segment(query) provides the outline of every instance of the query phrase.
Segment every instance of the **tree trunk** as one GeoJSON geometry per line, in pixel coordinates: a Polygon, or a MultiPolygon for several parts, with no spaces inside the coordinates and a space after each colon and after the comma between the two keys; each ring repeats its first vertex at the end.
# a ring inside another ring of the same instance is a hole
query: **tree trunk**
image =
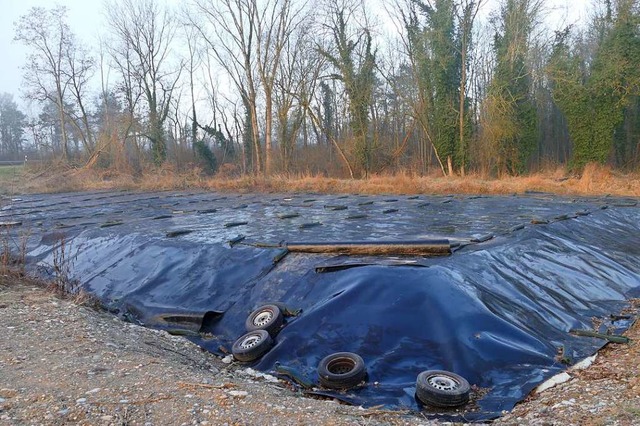
{"type": "Polygon", "coordinates": [[[464,123],[465,114],[466,82],[467,65],[466,64],[466,46],[463,44],[461,52],[461,75],[460,82],[459,105],[459,145],[460,153],[459,151],[460,172],[463,177],[465,174],[466,152],[465,140],[464,123]]]}
{"type": "Polygon", "coordinates": [[[191,70],[190,75],[190,88],[192,104],[192,112],[191,135],[191,141],[193,145],[197,140],[197,119],[195,101],[194,88],[193,77],[193,73],[191,70]]]}
{"type": "Polygon", "coordinates": [[[272,115],[273,103],[271,91],[265,88],[265,154],[264,175],[269,176],[272,172],[272,123],[273,117],[272,115]]]}
{"type": "Polygon", "coordinates": [[[253,144],[254,148],[254,170],[255,174],[260,174],[262,171],[262,156],[260,143],[259,136],[259,130],[257,116],[257,108],[255,102],[255,96],[250,102],[251,123],[253,144]]]}
{"type": "Polygon", "coordinates": [[[58,111],[60,125],[61,137],[61,141],[62,157],[64,161],[68,160],[68,139],[66,129],[64,116],[64,112],[62,94],[62,89],[59,81],[56,82],[58,111]]]}

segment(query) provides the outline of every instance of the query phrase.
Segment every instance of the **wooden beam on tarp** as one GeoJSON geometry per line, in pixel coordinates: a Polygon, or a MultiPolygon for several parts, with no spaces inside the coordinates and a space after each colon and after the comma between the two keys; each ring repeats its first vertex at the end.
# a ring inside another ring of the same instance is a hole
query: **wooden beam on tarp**
{"type": "Polygon", "coordinates": [[[443,239],[441,240],[396,241],[379,241],[373,242],[369,241],[357,242],[289,242],[284,245],[291,252],[326,254],[367,255],[401,255],[424,256],[445,256],[451,254],[451,246],[449,240],[443,239]]]}

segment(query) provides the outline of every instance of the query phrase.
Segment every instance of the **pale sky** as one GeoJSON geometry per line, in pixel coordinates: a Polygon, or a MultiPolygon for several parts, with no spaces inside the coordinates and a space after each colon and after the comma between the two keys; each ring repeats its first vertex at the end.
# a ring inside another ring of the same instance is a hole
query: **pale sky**
{"type": "MultiPolygon", "coordinates": [[[[98,0],[0,0],[0,93],[5,92],[13,94],[16,101],[23,105],[20,101],[20,91],[22,76],[21,67],[24,63],[26,50],[23,46],[13,41],[14,33],[14,23],[34,6],[51,7],[58,3],[68,7],[68,22],[78,39],[91,46],[96,46],[97,35],[104,30],[104,19],[102,14],[103,2],[98,0]]],[[[546,0],[551,10],[549,19],[557,23],[564,21],[566,16],[569,22],[576,22],[585,19],[590,0],[546,0]]],[[[489,0],[486,10],[490,10],[494,7],[498,0],[489,0]]]]}

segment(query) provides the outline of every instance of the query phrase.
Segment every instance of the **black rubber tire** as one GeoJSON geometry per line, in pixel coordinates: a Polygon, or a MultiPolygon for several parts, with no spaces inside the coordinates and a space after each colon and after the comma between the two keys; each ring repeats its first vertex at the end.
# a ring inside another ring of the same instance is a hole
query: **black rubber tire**
{"type": "Polygon", "coordinates": [[[349,389],[354,387],[361,383],[366,377],[366,368],[363,360],[359,355],[349,352],[338,352],[330,355],[322,359],[319,364],[317,369],[320,385],[325,388],[343,390],[349,389]]]}
{"type": "Polygon", "coordinates": [[[428,370],[420,373],[417,378],[416,385],[416,396],[423,404],[439,407],[456,407],[466,404],[469,400],[470,386],[467,380],[460,376],[451,372],[439,370],[428,370]]]}
{"type": "Polygon", "coordinates": [[[262,330],[266,330],[272,337],[275,336],[282,326],[284,317],[280,308],[275,305],[272,304],[268,305],[264,305],[253,311],[246,320],[245,325],[247,331],[262,330]]]}
{"type": "Polygon", "coordinates": [[[269,351],[273,345],[273,340],[267,331],[263,330],[254,330],[242,336],[235,341],[232,347],[232,353],[235,359],[239,361],[247,362],[255,360],[259,358],[269,351]]]}

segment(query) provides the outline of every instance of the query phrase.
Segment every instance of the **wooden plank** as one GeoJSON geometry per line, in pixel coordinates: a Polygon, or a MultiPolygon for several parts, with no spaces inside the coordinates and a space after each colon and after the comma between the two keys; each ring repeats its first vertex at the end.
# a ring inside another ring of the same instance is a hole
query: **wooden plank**
{"type": "Polygon", "coordinates": [[[286,248],[291,252],[318,253],[333,253],[353,255],[405,255],[428,256],[442,256],[451,254],[451,246],[449,240],[427,240],[423,241],[389,241],[367,242],[291,242],[286,244],[286,248]]]}

